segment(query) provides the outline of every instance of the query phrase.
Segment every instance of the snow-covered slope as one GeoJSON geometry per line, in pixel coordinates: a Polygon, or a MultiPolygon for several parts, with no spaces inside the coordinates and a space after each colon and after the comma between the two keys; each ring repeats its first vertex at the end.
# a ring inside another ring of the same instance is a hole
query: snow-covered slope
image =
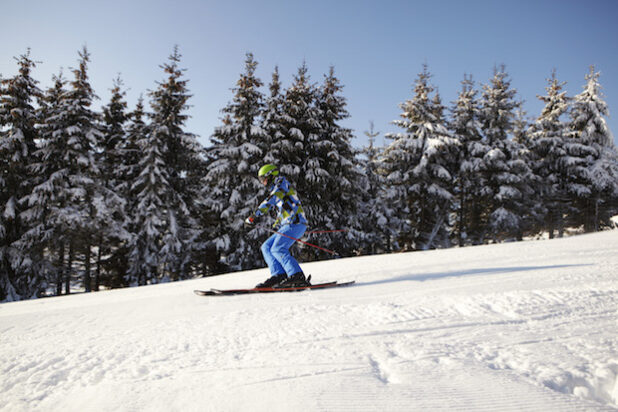
{"type": "Polygon", "coordinates": [[[615,410],[618,404],[618,230],[563,239],[345,259],[302,265],[315,281],[356,279],[357,285],[347,288],[289,294],[248,295],[229,297],[198,297],[191,292],[197,288],[251,286],[266,277],[265,269],[169,284],[0,305],[0,411],[99,410],[103,411],[348,410],[615,410]]]}

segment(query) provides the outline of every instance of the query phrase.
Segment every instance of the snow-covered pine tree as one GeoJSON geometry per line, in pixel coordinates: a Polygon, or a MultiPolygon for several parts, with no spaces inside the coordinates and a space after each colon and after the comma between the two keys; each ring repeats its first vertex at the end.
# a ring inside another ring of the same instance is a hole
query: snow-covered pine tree
{"type": "Polygon", "coordinates": [[[138,286],[159,282],[162,276],[162,258],[160,254],[161,243],[168,226],[168,200],[171,192],[168,173],[163,156],[166,146],[162,134],[150,133],[148,126],[141,120],[144,114],[141,99],[133,113],[125,148],[123,152],[124,162],[124,180],[129,184],[122,186],[126,194],[129,217],[129,231],[132,235],[128,246],[129,266],[126,280],[129,285],[138,286]]]}
{"type": "MultiPolygon", "coordinates": [[[[66,293],[70,293],[74,267],[79,253],[87,255],[92,245],[100,215],[106,213],[107,200],[103,198],[99,177],[99,170],[95,160],[95,149],[97,142],[102,136],[98,124],[98,115],[90,107],[96,97],[88,81],[87,68],[89,54],[85,46],[79,53],[79,67],[73,70],[74,78],[68,91],[64,91],[64,81],[61,76],[55,78],[55,86],[48,91],[42,108],[43,117],[41,127],[41,146],[36,155],[37,163],[32,166],[37,174],[38,183],[28,198],[29,209],[23,215],[33,225],[26,237],[29,243],[38,241],[47,246],[49,255],[57,255],[55,266],[57,294],[61,293],[63,279],[66,293]]],[[[83,279],[84,288],[89,291],[90,277],[86,266],[83,279]]]]}
{"type": "Polygon", "coordinates": [[[162,199],[167,217],[165,221],[166,226],[159,252],[162,280],[173,280],[184,279],[190,276],[190,260],[196,246],[195,240],[199,233],[194,204],[200,196],[198,178],[193,171],[203,160],[200,155],[202,149],[194,134],[188,133],[184,129],[188,116],[185,112],[188,107],[187,102],[190,96],[187,86],[188,80],[183,78],[183,70],[179,66],[181,56],[176,45],[166,64],[160,66],[168,76],[164,82],[158,83],[158,88],[150,93],[152,110],[150,128],[151,140],[161,142],[160,152],[165,170],[161,171],[167,182],[164,198],[162,199]]]}
{"type": "MultiPolygon", "coordinates": [[[[318,112],[316,106],[317,91],[315,85],[311,83],[306,64],[302,63],[293,79],[293,84],[281,94],[278,71],[273,72],[273,79],[270,85],[270,96],[267,100],[266,110],[263,116],[263,126],[267,135],[267,141],[272,141],[271,145],[265,148],[267,158],[273,159],[272,163],[276,164],[283,175],[287,178],[298,193],[309,221],[309,225],[313,227],[311,206],[313,202],[312,195],[305,190],[306,184],[306,171],[303,167],[306,156],[306,149],[309,136],[319,136],[320,126],[318,112]]],[[[313,251],[302,249],[303,259],[313,259],[315,256],[313,251]]]]}
{"type": "MultiPolygon", "coordinates": [[[[369,159],[378,160],[382,148],[376,146],[375,143],[376,137],[380,136],[380,132],[375,131],[375,126],[373,121],[369,121],[369,130],[365,130],[363,133],[367,138],[369,144],[360,151],[369,159]]],[[[364,167],[366,171],[370,170],[375,172],[375,164],[365,163],[364,167]]]]}
{"type": "MultiPolygon", "coordinates": [[[[416,228],[417,205],[418,200],[410,189],[416,180],[411,170],[420,160],[424,143],[423,139],[419,139],[414,130],[406,133],[393,134],[387,133],[386,138],[394,140],[383,151],[380,162],[384,180],[385,195],[384,199],[388,207],[392,212],[393,218],[389,223],[397,234],[394,241],[393,249],[400,248],[404,250],[412,250],[415,246],[414,240],[418,235],[416,228]]],[[[428,79],[429,75],[424,68],[415,84],[415,99],[419,101],[419,107],[424,108],[429,102],[429,89],[428,79]]],[[[410,101],[399,105],[404,112],[401,116],[405,119],[408,112],[407,106],[411,105],[410,101]]],[[[407,130],[407,122],[396,119],[393,123],[407,130]]]]}
{"type": "Polygon", "coordinates": [[[225,115],[222,126],[217,127],[211,138],[213,145],[208,151],[208,155],[213,159],[208,168],[208,172],[205,178],[206,197],[209,211],[215,216],[216,227],[212,231],[214,242],[226,265],[236,270],[253,268],[264,265],[260,254],[259,239],[264,235],[263,230],[256,228],[246,233],[243,221],[255,211],[264,193],[256,175],[263,160],[263,153],[259,143],[266,139],[266,135],[259,122],[259,117],[262,111],[263,96],[259,89],[263,82],[255,74],[257,64],[252,53],[246,53],[245,70],[240,76],[233,91],[234,95],[233,99],[222,111],[225,115]]]}
{"type": "Polygon", "coordinates": [[[34,106],[35,101],[41,98],[42,94],[31,74],[36,64],[31,58],[29,49],[26,54],[22,55],[16,60],[19,66],[18,74],[11,78],[0,80],[0,301],[12,301],[30,298],[37,295],[45,286],[39,265],[41,252],[41,248],[26,248],[19,241],[29,228],[21,215],[26,206],[25,199],[35,185],[34,175],[29,165],[36,150],[36,141],[38,133],[35,127],[37,120],[37,113],[34,106]]]}
{"type": "Polygon", "coordinates": [[[482,234],[481,219],[483,211],[482,207],[485,203],[482,190],[485,185],[482,169],[483,159],[489,148],[482,140],[479,109],[477,95],[472,77],[464,75],[464,79],[461,83],[462,87],[457,99],[453,104],[451,111],[451,119],[448,125],[453,137],[459,140],[461,146],[459,152],[455,185],[455,193],[457,198],[456,221],[454,227],[454,235],[459,246],[482,243],[482,234]]]}
{"type": "Polygon", "coordinates": [[[28,207],[22,214],[29,227],[29,229],[20,241],[24,249],[32,250],[37,247],[42,250],[41,264],[48,269],[47,274],[48,283],[55,283],[57,296],[62,293],[62,283],[64,278],[67,235],[67,229],[60,220],[60,210],[66,202],[65,179],[67,172],[64,168],[64,149],[65,145],[62,133],[67,126],[63,100],[66,96],[66,80],[61,72],[52,78],[54,85],[45,91],[44,95],[40,102],[39,117],[40,121],[39,130],[40,144],[32,160],[31,167],[36,176],[36,185],[26,199],[28,207]]]}
{"type": "Polygon", "coordinates": [[[569,206],[568,202],[566,185],[568,177],[564,165],[568,163],[567,154],[565,150],[565,146],[568,130],[568,126],[562,118],[567,112],[570,98],[566,97],[566,91],[562,89],[566,83],[558,81],[555,70],[553,70],[546,89],[547,95],[537,97],[546,104],[533,126],[528,145],[532,153],[532,168],[535,174],[539,177],[542,184],[539,188],[538,194],[546,211],[544,218],[543,230],[548,231],[550,239],[554,237],[554,232],[558,230],[558,236],[562,238],[564,231],[564,218],[569,206]]]}
{"type": "Polygon", "coordinates": [[[375,130],[374,121],[369,121],[369,130],[366,130],[362,133],[367,137],[368,143],[361,151],[367,161],[363,162],[363,169],[369,185],[369,189],[366,191],[370,194],[376,194],[373,190],[378,188],[381,186],[380,181],[380,177],[377,172],[378,166],[377,162],[384,148],[376,146],[376,139],[381,133],[375,130]]]}
{"type": "Polygon", "coordinates": [[[521,147],[509,138],[513,128],[514,110],[520,106],[519,102],[515,101],[516,90],[512,89],[504,66],[494,68],[494,75],[489,84],[483,85],[483,90],[480,102],[481,123],[485,141],[490,150],[484,156],[482,168],[486,184],[482,192],[488,201],[484,208],[485,238],[491,238],[495,241],[511,238],[522,239],[525,228],[528,196],[532,194],[530,167],[520,158],[521,147]]]}
{"type": "Polygon", "coordinates": [[[65,293],[70,293],[71,281],[73,277],[74,265],[79,253],[84,253],[83,285],[86,291],[91,291],[91,281],[89,260],[96,235],[102,224],[101,217],[108,214],[108,199],[104,196],[99,167],[95,157],[98,142],[102,137],[99,121],[100,115],[91,108],[93,101],[98,98],[90,85],[87,72],[90,54],[85,46],[79,52],[79,66],[73,69],[74,80],[70,83],[71,87],[62,100],[66,127],[62,130],[59,145],[65,144],[63,159],[63,168],[65,172],[65,202],[58,210],[58,218],[66,232],[69,251],[65,274],[65,293]]]}
{"type": "Polygon", "coordinates": [[[102,108],[103,116],[102,130],[103,136],[99,142],[97,156],[101,174],[101,187],[106,206],[99,214],[97,220],[99,224],[95,241],[97,246],[96,271],[94,289],[98,290],[101,282],[110,287],[118,287],[125,286],[124,278],[127,271],[127,255],[126,243],[131,239],[126,229],[128,222],[126,212],[126,199],[123,195],[121,186],[123,182],[122,178],[123,164],[122,149],[124,145],[126,136],[125,125],[128,121],[127,106],[125,99],[126,92],[122,89],[123,83],[119,76],[114,80],[109,103],[102,108]],[[103,263],[109,272],[104,279],[100,279],[103,263]]]}
{"type": "Polygon", "coordinates": [[[587,232],[599,230],[601,226],[606,225],[611,214],[617,212],[616,200],[618,192],[618,166],[615,161],[618,157],[612,133],[608,127],[604,116],[609,116],[609,111],[601,91],[601,87],[598,80],[600,75],[591,65],[583,92],[575,96],[571,111],[571,122],[570,126],[572,135],[566,146],[570,159],[568,173],[571,180],[568,189],[579,209],[579,213],[572,218],[574,224],[582,224],[587,232]]]}
{"type": "Polygon", "coordinates": [[[394,222],[399,229],[399,238],[403,249],[425,249],[450,246],[448,238],[449,215],[455,200],[453,190],[455,166],[460,143],[450,135],[442,121],[442,107],[437,97],[430,99],[434,88],[428,83],[431,76],[425,63],[415,83],[414,96],[399,106],[403,111],[401,120],[397,120],[392,123],[404,129],[404,133],[388,134],[387,137],[394,140],[385,150],[381,162],[385,172],[388,186],[387,200],[400,218],[402,222],[394,222]]]}
{"type": "Polygon", "coordinates": [[[544,221],[547,214],[547,209],[543,202],[542,195],[544,182],[534,170],[535,156],[532,147],[532,136],[534,119],[528,117],[527,112],[520,107],[515,110],[515,116],[513,121],[512,140],[516,145],[521,160],[528,166],[529,172],[526,179],[528,186],[529,184],[528,193],[524,206],[528,210],[524,214],[522,230],[526,236],[533,236],[543,231],[544,221]]]}
{"type": "Polygon", "coordinates": [[[515,207],[521,217],[521,225],[519,230],[515,234],[517,240],[523,240],[523,236],[531,236],[539,233],[542,219],[543,220],[546,210],[541,200],[540,194],[543,183],[541,179],[533,170],[533,154],[529,147],[530,136],[530,123],[526,117],[526,112],[522,110],[521,107],[515,110],[515,117],[513,123],[511,146],[515,151],[514,161],[512,163],[515,173],[517,173],[522,177],[521,181],[517,186],[524,196],[521,202],[515,203],[515,207]]]}
{"type": "Polygon", "coordinates": [[[311,210],[313,201],[312,194],[306,191],[306,180],[314,178],[315,173],[322,173],[318,170],[305,170],[306,148],[308,139],[316,139],[320,132],[319,114],[315,104],[317,93],[316,86],[311,81],[306,63],[304,61],[294,76],[291,86],[286,90],[283,105],[283,137],[275,143],[279,150],[280,161],[278,165],[281,171],[296,188],[299,194],[310,225],[316,227],[311,210]]]}
{"type": "MultiPolygon", "coordinates": [[[[132,183],[136,180],[140,173],[140,169],[138,166],[142,157],[140,142],[143,141],[149,132],[149,128],[144,119],[146,116],[143,96],[140,94],[134,110],[126,115],[127,119],[126,132],[125,137],[121,143],[119,150],[120,159],[118,165],[119,183],[117,187],[119,195],[123,198],[127,200],[127,207],[125,214],[129,217],[136,203],[130,196],[132,183]]],[[[129,233],[135,233],[131,229],[129,233]]]]}
{"type": "Polygon", "coordinates": [[[187,172],[187,180],[192,184],[195,195],[193,202],[189,206],[191,211],[196,221],[196,235],[193,241],[194,245],[190,263],[191,272],[193,276],[205,276],[220,273],[224,273],[226,268],[219,259],[219,255],[213,242],[212,243],[213,235],[211,231],[216,225],[216,217],[209,207],[207,199],[209,193],[205,193],[205,177],[208,172],[208,168],[212,160],[209,155],[206,147],[200,147],[200,157],[195,159],[195,163],[191,170],[187,172]]]}
{"type": "Polygon", "coordinates": [[[531,147],[531,137],[532,129],[531,129],[534,119],[529,118],[527,112],[521,106],[515,110],[515,116],[513,120],[513,141],[527,148],[531,147]]]}
{"type": "Polygon", "coordinates": [[[100,149],[99,159],[102,177],[108,187],[116,188],[117,181],[118,167],[121,163],[120,159],[121,151],[125,138],[125,125],[129,118],[127,111],[128,104],[125,100],[126,92],[122,90],[123,84],[122,80],[119,76],[114,79],[109,103],[102,108],[103,116],[103,137],[99,145],[100,149]]]}
{"type": "Polygon", "coordinates": [[[133,135],[140,150],[139,161],[137,165],[138,174],[129,189],[130,224],[131,239],[129,245],[129,268],[127,276],[127,280],[130,285],[139,286],[159,282],[163,276],[162,269],[166,262],[160,252],[162,242],[166,232],[169,228],[169,200],[171,191],[168,170],[165,163],[163,154],[166,149],[166,144],[163,139],[164,135],[153,133],[143,133],[139,111],[134,124],[133,135]]]}
{"type": "MultiPolygon", "coordinates": [[[[330,66],[328,75],[324,75],[324,82],[317,91],[315,104],[317,111],[319,126],[319,134],[309,133],[305,140],[305,158],[303,164],[305,175],[301,196],[307,207],[309,220],[314,227],[324,230],[348,228],[348,232],[338,232],[325,236],[320,236],[319,242],[327,248],[336,250],[343,255],[349,255],[360,248],[367,239],[365,232],[361,230],[360,217],[364,187],[362,170],[356,157],[357,152],[351,145],[352,131],[339,123],[349,117],[346,107],[346,98],[340,93],[343,87],[334,72],[334,67],[330,66]]],[[[316,254],[316,258],[323,257],[323,253],[316,254]]]]}
{"type": "Polygon", "coordinates": [[[458,168],[457,162],[461,148],[459,141],[452,136],[448,131],[444,114],[445,108],[442,104],[439,92],[436,88],[432,103],[433,111],[438,125],[442,130],[427,143],[434,144],[434,148],[429,147],[421,162],[426,158],[428,162],[426,168],[427,181],[432,182],[427,191],[435,204],[429,211],[426,233],[430,233],[423,249],[438,247],[450,247],[452,243],[450,237],[452,229],[451,215],[456,206],[455,185],[458,168]],[[432,211],[437,215],[433,219],[431,216],[432,211]],[[443,131],[448,132],[446,136],[443,131]],[[431,227],[431,232],[427,231],[431,227]]]}
{"type": "Polygon", "coordinates": [[[381,133],[374,131],[374,121],[370,121],[370,129],[364,132],[368,139],[368,146],[364,147],[362,151],[363,156],[362,161],[364,176],[364,198],[358,218],[361,224],[361,229],[364,233],[366,237],[360,247],[362,254],[368,254],[381,253],[391,251],[391,238],[396,235],[392,228],[388,223],[392,217],[384,199],[384,179],[379,170],[380,166],[379,160],[385,148],[376,146],[375,139],[381,133]]]}
{"type": "MultiPolygon", "coordinates": [[[[321,113],[317,103],[320,93],[316,85],[311,82],[306,62],[302,63],[294,76],[291,86],[286,90],[283,106],[283,137],[276,144],[280,158],[279,164],[282,171],[296,189],[302,202],[310,227],[320,229],[327,229],[324,220],[330,217],[321,215],[320,207],[329,207],[325,204],[320,205],[322,192],[330,189],[318,188],[317,183],[328,177],[328,172],[321,167],[325,166],[316,158],[317,143],[322,139],[321,113]]],[[[324,254],[312,248],[301,248],[301,258],[307,261],[323,258],[324,254]]]]}
{"type": "Polygon", "coordinates": [[[278,68],[279,67],[275,67],[269,87],[270,94],[265,98],[264,110],[261,116],[261,127],[264,132],[264,137],[259,142],[259,146],[262,151],[264,164],[270,163],[279,165],[282,158],[281,153],[283,149],[281,147],[285,141],[285,133],[283,115],[284,95],[282,92],[278,68]]]}
{"type": "MultiPolygon", "coordinates": [[[[144,120],[145,115],[143,95],[140,95],[134,110],[127,115],[126,137],[122,142],[119,150],[118,183],[117,189],[118,193],[125,201],[124,215],[127,222],[127,231],[130,239],[122,247],[127,258],[127,271],[124,276],[124,283],[133,286],[145,285],[149,279],[156,277],[156,267],[148,276],[145,262],[142,258],[140,249],[135,239],[141,228],[139,224],[147,219],[138,206],[140,189],[146,189],[146,183],[143,179],[139,184],[141,170],[149,168],[145,164],[140,168],[141,159],[145,158],[141,148],[150,149],[147,138],[148,134],[148,127],[144,120]]],[[[144,246],[148,243],[144,237],[143,242],[140,246],[144,246]]],[[[150,164],[157,164],[151,157],[150,164]]],[[[151,175],[147,172],[146,177],[151,175]]]]}

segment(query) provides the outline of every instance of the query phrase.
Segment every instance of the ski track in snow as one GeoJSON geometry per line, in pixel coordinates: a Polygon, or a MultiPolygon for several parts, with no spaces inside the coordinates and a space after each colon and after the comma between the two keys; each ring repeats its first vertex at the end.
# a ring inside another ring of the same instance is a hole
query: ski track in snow
{"type": "Polygon", "coordinates": [[[131,411],[342,410],[562,410],[618,410],[618,230],[572,238],[334,260],[302,265],[315,281],[356,279],[355,287],[284,294],[201,297],[193,295],[192,289],[243,287],[263,280],[265,269],[161,285],[0,305],[0,411],[109,410],[131,411]]]}

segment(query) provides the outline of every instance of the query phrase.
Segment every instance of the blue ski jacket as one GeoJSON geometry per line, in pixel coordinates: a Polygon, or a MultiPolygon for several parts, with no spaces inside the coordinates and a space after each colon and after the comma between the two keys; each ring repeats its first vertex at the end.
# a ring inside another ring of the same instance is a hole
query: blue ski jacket
{"type": "Polygon", "coordinates": [[[290,224],[299,224],[308,225],[306,217],[300,201],[295,190],[290,185],[285,177],[280,176],[275,178],[274,182],[270,189],[269,197],[262,202],[255,213],[255,216],[261,216],[267,214],[272,207],[277,207],[278,211],[277,217],[273,226],[278,227],[290,224]]]}

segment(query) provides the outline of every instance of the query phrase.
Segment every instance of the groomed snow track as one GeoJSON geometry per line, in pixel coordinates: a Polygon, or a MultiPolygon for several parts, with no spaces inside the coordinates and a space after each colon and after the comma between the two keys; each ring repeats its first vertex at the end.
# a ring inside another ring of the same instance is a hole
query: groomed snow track
{"type": "Polygon", "coordinates": [[[287,294],[243,295],[211,299],[194,295],[194,289],[247,287],[261,281],[267,273],[261,270],[162,285],[5,304],[0,305],[0,411],[209,411],[290,411],[330,411],[347,410],[422,411],[426,410],[493,411],[527,410],[552,411],[618,410],[618,230],[569,238],[335,260],[302,265],[315,281],[356,280],[354,287],[287,294]]]}

